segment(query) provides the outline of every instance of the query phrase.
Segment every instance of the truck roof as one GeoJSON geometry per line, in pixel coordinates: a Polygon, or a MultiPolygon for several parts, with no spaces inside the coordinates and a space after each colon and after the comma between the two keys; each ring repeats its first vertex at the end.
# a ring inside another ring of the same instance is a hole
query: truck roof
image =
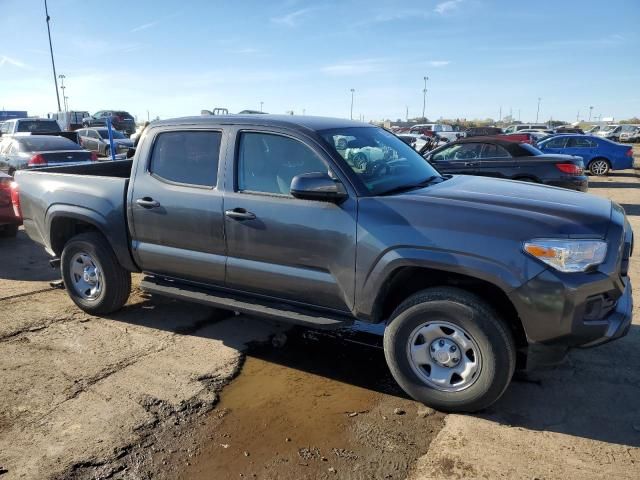
{"type": "Polygon", "coordinates": [[[345,119],[314,116],[302,116],[284,115],[264,114],[262,115],[214,115],[216,116],[204,115],[169,119],[152,122],[152,126],[197,125],[220,125],[224,124],[237,125],[272,126],[287,127],[292,129],[317,131],[336,128],[361,127],[374,127],[367,123],[345,119]]]}

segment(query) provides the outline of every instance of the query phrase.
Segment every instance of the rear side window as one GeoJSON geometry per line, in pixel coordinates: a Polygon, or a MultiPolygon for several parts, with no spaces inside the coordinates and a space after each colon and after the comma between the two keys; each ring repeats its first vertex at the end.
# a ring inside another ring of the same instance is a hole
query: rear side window
{"type": "Polygon", "coordinates": [[[61,131],[58,123],[54,120],[22,120],[18,124],[17,132],[57,132],[61,131]]]}
{"type": "Polygon", "coordinates": [[[591,140],[583,137],[573,137],[569,139],[567,147],[584,148],[591,148],[596,147],[596,143],[591,140]]]}
{"type": "Polygon", "coordinates": [[[216,186],[221,139],[221,132],[205,131],[177,131],[160,133],[156,139],[154,145],[149,169],[152,174],[167,181],[200,186],[212,187],[216,186]]]}
{"type": "Polygon", "coordinates": [[[24,152],[40,152],[49,151],[72,150],[80,150],[83,148],[76,143],[64,137],[42,136],[29,136],[17,140],[18,145],[20,146],[20,150],[24,152]]]}
{"type": "Polygon", "coordinates": [[[485,144],[480,158],[510,158],[511,156],[507,150],[500,145],[490,144],[485,144]]]}

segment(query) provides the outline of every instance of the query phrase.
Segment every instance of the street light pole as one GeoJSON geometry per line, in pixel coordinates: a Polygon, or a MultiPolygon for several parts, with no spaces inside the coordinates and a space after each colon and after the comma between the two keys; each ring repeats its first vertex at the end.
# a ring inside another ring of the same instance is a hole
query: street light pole
{"type": "Polygon", "coordinates": [[[425,117],[426,108],[426,104],[427,84],[427,80],[429,80],[429,76],[424,76],[423,78],[424,82],[423,97],[423,104],[422,117],[425,122],[426,120],[426,115],[425,117]]]}
{"type": "Polygon", "coordinates": [[[68,101],[69,97],[68,96],[64,96],[65,111],[68,112],[69,108],[68,105],[68,101]]]}
{"type": "Polygon", "coordinates": [[[263,110],[263,103],[265,102],[261,101],[260,104],[260,111],[262,114],[263,110]]]}
{"type": "Polygon", "coordinates": [[[67,77],[63,74],[57,75],[60,80],[60,88],[62,91],[63,103],[65,110],[66,113],[68,110],[66,103],[65,98],[68,98],[65,95],[65,90],[66,86],[64,84],[64,79],[67,77]]]}
{"type": "Polygon", "coordinates": [[[54,81],[57,101],[58,111],[61,111],[60,98],[58,89],[56,72],[55,67],[53,52],[52,45],[50,30],[50,18],[48,13],[47,0],[44,0],[46,19],[50,49],[54,81]]]}
{"type": "Polygon", "coordinates": [[[539,115],[540,107],[541,97],[538,97],[537,113],[536,116],[536,122],[537,124],[539,119],[539,115]]]}
{"type": "Polygon", "coordinates": [[[350,89],[351,93],[351,102],[350,115],[350,119],[353,120],[353,115],[354,97],[355,89],[353,88],[350,89]]]}
{"type": "Polygon", "coordinates": [[[592,106],[590,106],[589,109],[589,121],[588,119],[589,123],[591,121],[592,111],[594,107],[592,106]]]}

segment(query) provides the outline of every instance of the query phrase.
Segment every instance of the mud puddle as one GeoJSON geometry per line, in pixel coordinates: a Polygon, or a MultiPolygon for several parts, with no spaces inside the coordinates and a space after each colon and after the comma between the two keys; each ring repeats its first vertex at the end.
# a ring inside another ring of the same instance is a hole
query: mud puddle
{"type": "Polygon", "coordinates": [[[173,475],[185,479],[272,478],[284,479],[323,478],[404,478],[416,459],[427,451],[429,443],[442,426],[443,415],[429,411],[404,396],[390,376],[381,349],[369,347],[370,337],[360,344],[296,330],[289,333],[286,346],[279,348],[269,345],[255,347],[248,354],[240,375],[223,390],[220,403],[190,436],[193,447],[188,454],[171,458],[173,475]]]}

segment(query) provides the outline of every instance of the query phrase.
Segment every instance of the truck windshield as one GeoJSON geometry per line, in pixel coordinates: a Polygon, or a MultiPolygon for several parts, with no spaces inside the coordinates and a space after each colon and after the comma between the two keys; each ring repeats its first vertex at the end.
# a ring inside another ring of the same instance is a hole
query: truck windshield
{"type": "Polygon", "coordinates": [[[369,191],[374,195],[422,186],[425,181],[441,177],[435,169],[413,149],[394,135],[381,128],[369,127],[353,127],[347,128],[326,130],[318,132],[333,150],[339,154],[356,174],[369,191]]]}

